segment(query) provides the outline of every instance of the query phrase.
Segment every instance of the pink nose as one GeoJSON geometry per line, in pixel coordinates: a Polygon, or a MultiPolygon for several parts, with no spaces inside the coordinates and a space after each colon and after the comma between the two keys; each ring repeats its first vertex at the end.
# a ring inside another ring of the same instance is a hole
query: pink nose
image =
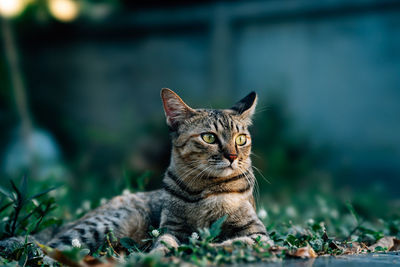
{"type": "Polygon", "coordinates": [[[236,158],[237,160],[238,155],[236,154],[225,154],[225,157],[232,163],[236,158]]]}

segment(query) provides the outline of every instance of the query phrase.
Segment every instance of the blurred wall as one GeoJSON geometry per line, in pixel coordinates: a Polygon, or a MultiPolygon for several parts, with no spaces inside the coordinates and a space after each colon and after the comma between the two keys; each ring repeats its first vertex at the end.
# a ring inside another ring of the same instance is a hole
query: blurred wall
{"type": "MultiPolygon", "coordinates": [[[[158,91],[163,87],[175,88],[188,103],[196,107],[227,107],[251,90],[257,91],[260,96],[260,109],[267,109],[261,116],[268,116],[267,97],[280,93],[285,99],[285,108],[292,118],[298,131],[309,135],[314,145],[328,144],[336,154],[329,163],[333,169],[350,169],[357,182],[364,179],[399,184],[400,163],[400,1],[339,1],[240,1],[211,4],[181,5],[165,8],[146,8],[127,11],[101,23],[60,25],[22,34],[21,43],[31,104],[38,124],[53,131],[63,145],[68,156],[89,151],[105,164],[128,157],[149,134],[160,137],[167,134],[166,128],[149,128],[150,134],[137,132],[151,121],[164,121],[158,91]]],[[[168,156],[163,153],[164,165],[168,164],[168,156]]]]}

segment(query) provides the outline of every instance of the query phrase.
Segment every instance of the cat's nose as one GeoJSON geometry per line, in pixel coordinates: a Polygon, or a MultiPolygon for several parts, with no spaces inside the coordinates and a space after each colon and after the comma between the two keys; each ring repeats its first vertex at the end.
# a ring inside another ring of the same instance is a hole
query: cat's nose
{"type": "Polygon", "coordinates": [[[230,161],[231,164],[236,158],[237,160],[238,155],[237,154],[233,154],[227,153],[223,155],[230,161]]]}

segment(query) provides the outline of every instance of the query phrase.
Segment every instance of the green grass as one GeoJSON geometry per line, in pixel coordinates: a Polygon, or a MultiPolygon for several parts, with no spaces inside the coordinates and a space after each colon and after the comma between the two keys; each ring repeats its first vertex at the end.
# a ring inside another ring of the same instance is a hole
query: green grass
{"type": "MultiPolygon", "coordinates": [[[[177,248],[171,248],[165,257],[153,254],[147,254],[148,250],[140,249],[134,241],[127,237],[118,240],[110,233],[102,246],[92,255],[96,260],[121,266],[133,264],[147,266],[177,265],[183,262],[189,263],[199,266],[238,263],[251,263],[265,261],[279,261],[289,257],[307,256],[310,251],[320,255],[338,255],[353,252],[355,248],[366,252],[377,251],[387,251],[388,247],[377,246],[372,249],[367,247],[387,236],[400,238],[400,217],[395,216],[379,219],[373,216],[374,211],[371,207],[369,216],[363,216],[358,210],[364,211],[366,207],[354,205],[336,198],[332,195],[316,193],[308,195],[308,199],[298,199],[293,203],[297,205],[273,203],[267,199],[260,199],[260,206],[264,206],[258,212],[276,246],[272,247],[258,240],[253,246],[237,242],[230,247],[217,247],[212,244],[217,243],[224,217],[214,223],[209,229],[200,229],[189,238],[188,244],[184,244],[177,248]]],[[[29,240],[28,236],[49,228],[61,225],[64,218],[75,219],[97,205],[99,201],[93,203],[85,201],[77,215],[66,212],[63,206],[57,208],[57,194],[65,194],[64,189],[56,188],[46,188],[42,185],[28,185],[27,179],[23,178],[18,186],[12,181],[9,188],[0,187],[0,239],[16,236],[22,236],[22,242],[10,250],[0,252],[0,263],[8,266],[51,265],[57,266],[56,262],[48,262],[48,258],[44,258],[43,250],[53,257],[65,263],[70,262],[77,263],[94,259],[87,256],[90,251],[84,247],[72,247],[68,250],[58,251],[43,246],[42,249],[29,240]]],[[[150,244],[164,229],[151,229],[148,234],[148,240],[150,244]]],[[[144,176],[139,179],[141,190],[144,186],[143,182],[144,176]]],[[[388,203],[379,203],[383,206],[388,206],[388,203]]]]}

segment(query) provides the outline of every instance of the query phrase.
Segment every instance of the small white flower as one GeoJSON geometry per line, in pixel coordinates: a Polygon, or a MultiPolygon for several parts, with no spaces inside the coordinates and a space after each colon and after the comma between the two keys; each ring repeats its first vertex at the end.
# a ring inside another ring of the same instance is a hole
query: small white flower
{"type": "Polygon", "coordinates": [[[273,212],[271,213],[277,214],[281,211],[280,210],[279,206],[275,203],[271,205],[270,210],[273,212]]]}
{"type": "Polygon", "coordinates": [[[339,215],[338,211],[336,209],[332,209],[334,210],[331,210],[331,217],[335,219],[337,219],[339,215]]]}
{"type": "Polygon", "coordinates": [[[107,199],[105,198],[101,198],[100,200],[100,204],[103,205],[105,205],[107,203],[107,199]]]}
{"type": "Polygon", "coordinates": [[[325,224],[324,222],[320,222],[320,225],[323,231],[327,230],[326,229],[325,224]]]}
{"type": "Polygon", "coordinates": [[[267,211],[264,209],[260,209],[258,213],[258,217],[261,219],[265,219],[268,215],[267,211]]]}
{"type": "Polygon", "coordinates": [[[73,239],[72,242],[72,246],[78,248],[82,247],[81,246],[81,244],[79,240],[77,239],[73,239]]]}
{"type": "Polygon", "coordinates": [[[292,206],[288,206],[286,209],[286,214],[290,217],[296,217],[297,215],[297,213],[296,209],[292,206]]]}
{"type": "Polygon", "coordinates": [[[197,232],[193,232],[191,235],[191,238],[195,240],[199,239],[199,236],[197,232]]]}
{"type": "Polygon", "coordinates": [[[308,219],[307,223],[311,225],[313,225],[315,223],[314,219],[310,218],[311,219],[308,219]]]}
{"type": "Polygon", "coordinates": [[[8,218],[7,216],[3,218],[2,221],[4,222],[9,220],[9,216],[8,218]]]}
{"type": "Polygon", "coordinates": [[[89,200],[85,200],[82,205],[83,209],[86,210],[90,210],[91,206],[91,204],[89,200]]]}
{"type": "Polygon", "coordinates": [[[158,237],[160,235],[159,231],[155,229],[154,231],[153,229],[151,233],[153,237],[158,237]]]}
{"type": "Polygon", "coordinates": [[[83,209],[79,208],[76,210],[76,214],[78,215],[83,213],[83,209]]]}
{"type": "Polygon", "coordinates": [[[131,194],[130,190],[128,189],[124,189],[122,193],[123,195],[127,195],[131,194]]]}
{"type": "Polygon", "coordinates": [[[56,197],[57,196],[57,192],[56,191],[58,190],[52,190],[47,194],[52,197],[56,197]]]}

